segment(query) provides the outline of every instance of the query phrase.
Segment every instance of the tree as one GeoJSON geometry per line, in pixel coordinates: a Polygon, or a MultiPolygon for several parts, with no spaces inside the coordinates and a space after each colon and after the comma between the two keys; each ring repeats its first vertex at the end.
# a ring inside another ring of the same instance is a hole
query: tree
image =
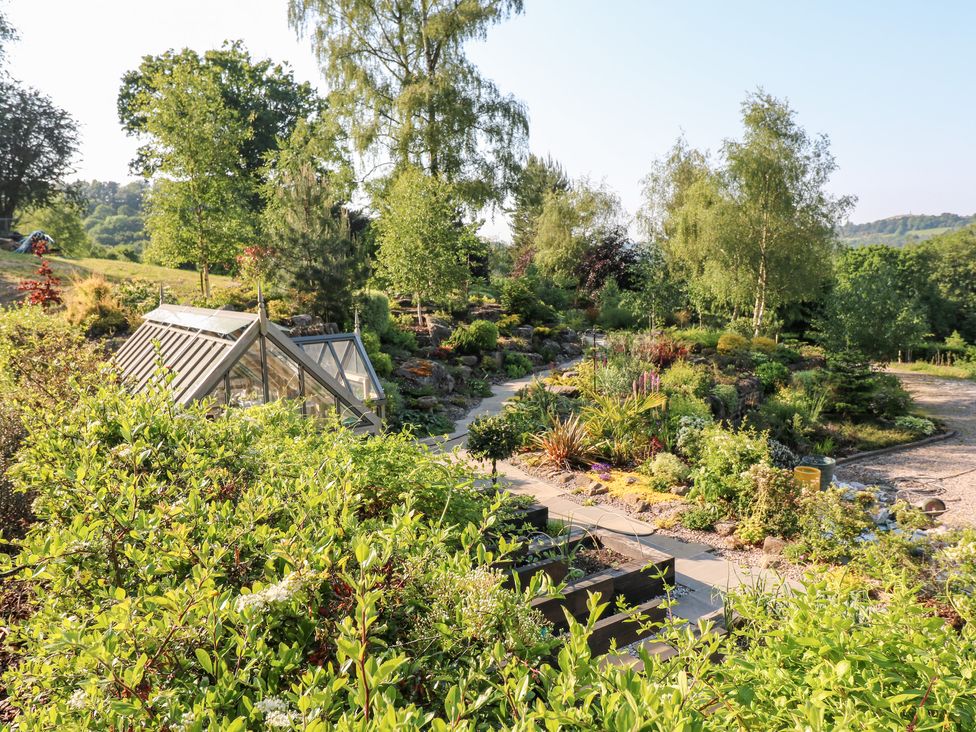
{"type": "Polygon", "coordinates": [[[58,251],[69,256],[87,256],[91,249],[91,242],[85,230],[81,216],[83,203],[69,193],[62,192],[53,197],[46,205],[32,209],[20,215],[18,224],[30,231],[41,230],[53,238],[58,251]]]}
{"type": "Polygon", "coordinates": [[[300,33],[311,27],[312,43],[332,92],[329,97],[331,108],[341,117],[358,153],[399,168],[410,164],[458,185],[464,199],[476,207],[488,201],[498,202],[514,184],[526,143],[528,124],[524,106],[512,97],[502,95],[494,84],[482,76],[465,54],[467,41],[484,38],[489,27],[522,10],[522,0],[289,0],[290,24],[300,33]]]}
{"type": "Polygon", "coordinates": [[[467,448],[470,453],[478,458],[491,460],[493,486],[497,488],[498,482],[497,461],[506,459],[512,455],[518,446],[519,436],[511,421],[500,415],[479,417],[469,425],[467,440],[467,448]]]}
{"type": "Polygon", "coordinates": [[[376,223],[378,249],[377,254],[377,274],[397,292],[412,294],[417,308],[418,321],[422,321],[422,298],[443,302],[464,284],[466,273],[461,254],[469,248],[466,243],[475,237],[472,225],[463,225],[461,218],[462,201],[455,187],[440,177],[428,175],[416,168],[407,168],[399,173],[379,200],[379,217],[376,223]]]}
{"type": "Polygon", "coordinates": [[[78,146],[77,125],[68,113],[55,106],[50,99],[37,91],[0,77],[0,151],[0,219],[13,219],[16,211],[45,205],[64,187],[66,177],[73,172],[72,161],[78,146]]]}
{"type": "Polygon", "coordinates": [[[636,281],[633,298],[640,312],[648,317],[648,325],[651,330],[655,330],[668,314],[678,307],[683,293],[679,279],[670,271],[666,257],[662,248],[654,243],[648,243],[638,249],[635,271],[636,281]]]}
{"type": "Polygon", "coordinates": [[[882,245],[872,245],[847,251],[838,259],[836,284],[828,299],[824,317],[816,324],[822,342],[833,351],[856,350],[872,358],[888,360],[902,350],[908,351],[921,342],[928,329],[923,307],[911,279],[911,274],[902,268],[900,261],[904,256],[901,251],[882,245]]]}
{"type": "Polygon", "coordinates": [[[907,247],[904,251],[909,260],[907,266],[914,271],[923,270],[922,261],[928,264],[923,268],[928,274],[928,283],[935,292],[922,297],[929,304],[932,326],[938,336],[946,336],[958,329],[961,335],[971,342],[976,340],[976,225],[971,225],[966,228],[944,234],[917,245],[907,247]]]}
{"type": "Polygon", "coordinates": [[[263,189],[266,206],[264,216],[265,229],[273,247],[273,256],[279,276],[291,287],[314,294],[321,315],[328,321],[341,322],[351,320],[353,295],[365,282],[366,260],[360,237],[352,232],[349,213],[346,206],[354,185],[351,169],[338,142],[339,131],[330,119],[311,124],[301,121],[270,163],[269,179],[263,189]]]}
{"type": "Polygon", "coordinates": [[[811,139],[795,120],[795,112],[785,103],[760,91],[749,96],[743,104],[744,139],[726,142],[723,148],[723,166],[714,173],[701,164],[702,156],[683,152],[679,143],[673,169],[684,177],[669,188],[681,195],[663,196],[664,228],[668,252],[683,267],[694,287],[689,291],[702,302],[710,299],[730,306],[734,315],[742,308],[751,308],[753,332],[758,334],[772,308],[813,298],[830,275],[828,265],[837,248],[836,229],[854,202],[851,197],[831,197],[824,189],[836,167],[826,136],[811,139]]]}
{"type": "Polygon", "coordinates": [[[534,246],[536,263],[544,273],[570,285],[579,285],[579,263],[603,240],[614,237],[614,232],[620,230],[622,219],[622,207],[618,197],[605,187],[595,187],[584,181],[580,181],[567,191],[550,192],[545,195],[542,210],[537,222],[534,246]]]}
{"type": "Polygon", "coordinates": [[[512,213],[512,238],[516,261],[515,274],[523,274],[534,254],[533,246],[536,233],[537,221],[542,212],[546,194],[564,192],[569,189],[570,181],[562,167],[550,157],[542,158],[530,153],[525,165],[520,172],[513,192],[514,206],[512,213]]]}
{"type": "MultiPolygon", "coordinates": [[[[119,119],[128,134],[142,136],[151,135],[151,120],[169,87],[168,78],[177,69],[207,77],[213,84],[223,106],[232,111],[249,132],[237,140],[236,170],[258,180],[267,174],[267,155],[276,150],[279,139],[288,139],[298,122],[321,113],[324,109],[324,103],[310,84],[295,82],[290,68],[267,59],[255,61],[239,41],[225,43],[222,48],[207,51],[201,56],[189,48],[178,52],[170,50],[158,56],[145,56],[139,68],[124,74],[118,98],[119,119]]],[[[131,166],[134,173],[149,178],[164,165],[157,148],[151,141],[141,147],[131,166]]],[[[255,185],[251,206],[255,210],[260,210],[262,202],[255,185]]]]}
{"type": "Polygon", "coordinates": [[[224,103],[220,87],[210,74],[201,74],[194,64],[187,62],[156,73],[149,85],[154,91],[141,93],[134,104],[145,117],[145,131],[151,137],[145,152],[158,162],[155,184],[150,197],[148,224],[151,240],[146,256],[147,260],[170,266],[195,263],[200,274],[201,291],[206,299],[210,296],[209,271],[216,266],[231,267],[235,257],[253,236],[253,216],[248,205],[253,191],[253,180],[242,168],[239,150],[244,142],[253,132],[241,119],[239,113],[224,103]]]}

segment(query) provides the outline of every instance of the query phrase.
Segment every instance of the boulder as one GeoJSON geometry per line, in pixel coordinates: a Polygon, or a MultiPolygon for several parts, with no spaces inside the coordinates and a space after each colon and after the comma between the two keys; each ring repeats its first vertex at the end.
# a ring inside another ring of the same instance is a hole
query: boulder
{"type": "Polygon", "coordinates": [[[781,555],[786,545],[786,541],[780,537],[770,536],[766,536],[763,543],[763,554],[776,556],[781,555]]]}
{"type": "Polygon", "coordinates": [[[450,338],[453,333],[453,329],[449,326],[445,324],[436,322],[428,325],[428,331],[430,338],[431,344],[435,346],[439,346],[450,338]]]}
{"type": "Polygon", "coordinates": [[[741,377],[736,384],[736,388],[739,395],[740,412],[750,408],[758,407],[762,399],[763,389],[758,377],[741,377]]]}
{"type": "Polygon", "coordinates": [[[514,336],[519,338],[523,338],[527,340],[531,339],[535,329],[531,326],[526,325],[524,326],[520,326],[515,328],[513,332],[514,336]]]}
{"type": "Polygon", "coordinates": [[[562,485],[571,485],[575,483],[576,475],[571,472],[561,472],[552,477],[552,482],[562,485]]]}
{"type": "Polygon", "coordinates": [[[479,362],[479,358],[474,355],[462,355],[459,360],[462,365],[469,367],[473,367],[477,366],[479,362]]]}
{"type": "Polygon", "coordinates": [[[635,494],[625,494],[622,498],[623,502],[632,510],[637,513],[645,512],[649,510],[650,504],[640,496],[635,494]]]}
{"type": "Polygon", "coordinates": [[[543,357],[539,354],[534,352],[515,352],[527,358],[534,366],[538,366],[542,365],[544,361],[543,357]]]}
{"type": "Polygon", "coordinates": [[[561,340],[565,343],[577,343],[579,338],[578,334],[574,330],[570,328],[565,328],[562,332],[560,336],[561,340]]]}
{"type": "Polygon", "coordinates": [[[583,353],[581,346],[577,343],[565,343],[562,347],[562,353],[569,357],[574,357],[579,356],[583,353]]]}
{"type": "Polygon", "coordinates": [[[462,364],[456,368],[455,376],[457,381],[466,382],[470,380],[473,372],[471,367],[462,364]]]}
{"type": "Polygon", "coordinates": [[[310,326],[313,322],[313,317],[308,314],[296,314],[290,318],[292,326],[297,327],[305,327],[310,326]]]}
{"type": "Polygon", "coordinates": [[[572,385],[558,385],[546,384],[545,387],[547,392],[572,398],[576,398],[580,396],[580,388],[572,385]]]}
{"type": "Polygon", "coordinates": [[[730,536],[735,533],[738,525],[736,521],[719,521],[714,526],[714,530],[719,536],[726,537],[730,536]]]}
{"type": "Polygon", "coordinates": [[[486,304],[477,307],[471,310],[470,314],[471,320],[485,320],[493,322],[500,320],[502,312],[501,306],[496,304],[486,304]]]}
{"type": "Polygon", "coordinates": [[[442,364],[428,359],[416,358],[411,358],[400,365],[395,372],[405,391],[412,392],[431,390],[441,393],[448,393],[454,390],[455,381],[442,364]]]}
{"type": "Polygon", "coordinates": [[[670,488],[670,492],[675,495],[679,496],[683,496],[687,495],[690,490],[690,487],[686,485],[675,485],[670,488]]]}
{"type": "Polygon", "coordinates": [[[607,494],[609,492],[607,487],[603,484],[596,481],[592,481],[589,485],[586,490],[587,495],[592,496],[607,494]]]}
{"type": "Polygon", "coordinates": [[[439,401],[437,397],[432,395],[418,397],[414,402],[415,407],[423,411],[433,411],[438,407],[439,401]]]}

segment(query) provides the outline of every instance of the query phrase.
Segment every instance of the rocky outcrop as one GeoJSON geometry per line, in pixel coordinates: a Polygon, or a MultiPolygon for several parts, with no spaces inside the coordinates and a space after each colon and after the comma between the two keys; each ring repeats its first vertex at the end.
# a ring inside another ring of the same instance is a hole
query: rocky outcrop
{"type": "Polygon", "coordinates": [[[442,364],[428,359],[412,358],[404,362],[396,369],[395,374],[405,391],[416,393],[426,391],[432,391],[438,393],[449,393],[454,390],[455,380],[442,364]]]}

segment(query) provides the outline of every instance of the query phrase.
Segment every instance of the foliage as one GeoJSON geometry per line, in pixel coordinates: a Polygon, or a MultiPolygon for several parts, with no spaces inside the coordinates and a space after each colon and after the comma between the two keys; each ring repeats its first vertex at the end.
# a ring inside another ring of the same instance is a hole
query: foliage
{"type": "Polygon", "coordinates": [[[677,456],[668,452],[660,452],[651,459],[641,464],[637,471],[651,478],[650,486],[653,490],[662,491],[668,491],[673,486],[686,484],[690,474],[690,468],[677,456]]]}
{"type": "Polygon", "coordinates": [[[492,351],[496,349],[499,335],[498,327],[492,322],[485,320],[475,320],[469,325],[461,325],[455,329],[448,340],[447,345],[451,346],[460,353],[478,355],[486,351],[492,351]]]}
{"type": "Polygon", "coordinates": [[[717,349],[719,353],[726,354],[733,354],[748,350],[750,343],[746,338],[736,333],[724,333],[719,338],[717,344],[717,349]]]}
{"type": "Polygon", "coordinates": [[[903,416],[895,419],[894,426],[899,429],[905,430],[921,437],[927,437],[933,435],[937,430],[935,424],[930,420],[925,418],[909,416],[903,416]]]}
{"type": "Polygon", "coordinates": [[[710,394],[721,403],[726,415],[731,415],[735,414],[739,406],[739,396],[738,391],[734,385],[730,384],[717,383],[710,389],[710,394]]]}
{"type": "Polygon", "coordinates": [[[98,252],[100,246],[104,254],[124,252],[141,252],[148,245],[148,235],[145,228],[145,206],[149,185],[145,180],[138,180],[123,184],[111,181],[80,181],[72,186],[72,190],[83,203],[82,217],[85,233],[98,252]]]}
{"type": "Polygon", "coordinates": [[[703,445],[703,434],[706,427],[712,423],[711,415],[706,416],[686,416],[679,418],[675,435],[674,446],[678,453],[692,461],[697,459],[703,445]]]}
{"type": "Polygon", "coordinates": [[[589,430],[576,414],[563,419],[556,417],[547,433],[533,435],[532,446],[538,453],[539,460],[549,465],[564,469],[569,469],[587,464],[595,454],[589,430]]]}
{"type": "Polygon", "coordinates": [[[518,379],[531,373],[533,369],[533,364],[531,360],[523,354],[514,352],[506,351],[504,355],[503,367],[508,377],[514,379],[518,379]]]}
{"type": "Polygon", "coordinates": [[[491,460],[493,478],[497,485],[497,461],[506,459],[512,455],[518,446],[519,436],[513,424],[503,414],[489,417],[479,417],[468,426],[467,447],[468,452],[476,457],[491,460]]]}
{"type": "Polygon", "coordinates": [[[529,386],[520,391],[516,399],[506,405],[505,412],[506,418],[514,427],[519,436],[519,446],[524,447],[531,443],[534,436],[549,429],[557,419],[565,419],[574,413],[576,406],[575,401],[564,396],[549,391],[541,381],[534,380],[529,386]]]}
{"type": "Polygon", "coordinates": [[[399,173],[379,202],[379,217],[375,225],[378,246],[376,265],[378,274],[395,292],[412,294],[419,313],[422,297],[442,304],[462,285],[465,275],[461,254],[465,241],[475,236],[472,228],[461,223],[461,204],[456,188],[441,178],[426,175],[417,168],[408,168],[399,173]]]}
{"type": "Polygon", "coordinates": [[[542,211],[546,194],[569,190],[569,179],[561,165],[549,156],[543,158],[530,153],[516,180],[513,192],[514,206],[512,214],[512,242],[515,253],[513,274],[517,276],[524,274],[534,255],[534,244],[538,218],[542,211]]]}
{"type": "Polygon", "coordinates": [[[207,404],[174,410],[166,393],[130,397],[117,390],[103,390],[62,421],[48,421],[48,439],[29,443],[15,472],[20,485],[37,493],[38,522],[17,557],[20,575],[38,590],[36,613],[15,630],[25,655],[7,681],[12,700],[22,711],[18,724],[30,729],[82,726],[96,714],[106,726],[131,727],[260,725],[299,723],[329,727],[387,714],[390,705],[442,707],[446,691],[434,681],[465,666],[482,667],[498,642],[516,657],[534,663],[547,644],[538,618],[501,586],[502,576],[488,567],[492,554],[476,564],[474,545],[493,500],[475,489],[462,466],[429,452],[406,436],[362,440],[332,423],[324,432],[283,404],[207,419],[207,404]],[[43,678],[43,702],[37,703],[38,678],[43,678]],[[133,632],[117,632],[123,621],[133,632]]]}
{"type": "Polygon", "coordinates": [[[381,350],[380,337],[374,332],[367,330],[361,330],[361,338],[368,357],[378,375],[384,377],[389,377],[393,370],[393,362],[391,356],[381,350]]]}
{"type": "MultiPolygon", "coordinates": [[[[151,120],[166,103],[165,98],[171,92],[165,80],[171,76],[189,75],[202,80],[200,84],[212,90],[214,105],[224,109],[245,127],[245,134],[230,138],[215,138],[214,142],[234,145],[226,151],[234,177],[250,178],[248,207],[256,213],[261,209],[260,200],[255,194],[258,185],[263,182],[268,155],[277,149],[280,140],[288,140],[299,121],[311,118],[324,110],[324,104],[309,82],[297,83],[288,67],[268,59],[254,60],[239,41],[227,42],[219,49],[208,50],[202,56],[193,50],[167,51],[157,56],[144,56],[138,69],[128,71],[123,77],[118,97],[119,120],[127,134],[141,136],[156,136],[151,120]]],[[[151,141],[141,147],[130,166],[133,172],[150,179],[165,168],[165,162],[156,146],[151,141]]]]}
{"type": "Polygon", "coordinates": [[[906,414],[912,400],[894,375],[876,373],[867,357],[863,354],[851,351],[842,351],[829,354],[825,377],[830,396],[827,409],[829,413],[855,418],[862,418],[868,415],[892,418],[906,414]]]}
{"type": "Polygon", "coordinates": [[[786,366],[776,361],[766,361],[758,365],[755,371],[758,378],[763,387],[766,392],[771,392],[788,381],[790,377],[790,371],[786,366]]]}
{"type": "Polygon", "coordinates": [[[356,294],[355,299],[359,313],[359,317],[362,327],[378,334],[381,338],[385,338],[392,328],[391,323],[389,300],[385,293],[375,290],[362,290],[356,294]]]}
{"type": "Polygon", "coordinates": [[[18,211],[46,205],[64,188],[65,180],[73,171],[72,160],[78,148],[78,125],[67,112],[55,106],[52,100],[38,91],[5,77],[0,72],[0,99],[4,100],[0,108],[0,160],[4,161],[0,168],[0,219],[14,218],[18,211]]]}
{"type": "Polygon", "coordinates": [[[45,204],[20,212],[18,227],[29,232],[40,230],[52,237],[59,252],[66,256],[87,256],[91,249],[91,244],[82,222],[79,203],[71,195],[60,192],[51,196],[45,204]]]}
{"type": "Polygon", "coordinates": [[[681,514],[680,520],[684,527],[691,530],[702,531],[711,531],[715,523],[725,517],[726,512],[722,507],[715,504],[708,503],[700,506],[695,506],[681,514]]]}
{"type": "Polygon", "coordinates": [[[643,460],[652,454],[652,425],[667,401],[665,395],[653,393],[631,393],[622,398],[596,394],[591,397],[591,403],[584,406],[581,415],[592,438],[594,448],[618,464],[643,460]]]}
{"type": "Polygon", "coordinates": [[[704,366],[683,360],[675,362],[661,374],[660,380],[662,390],[669,394],[682,394],[687,396],[704,397],[709,393],[712,380],[708,372],[704,366]]]}
{"type": "Polygon", "coordinates": [[[529,324],[536,323],[548,323],[555,322],[556,318],[555,312],[543,302],[535,286],[534,278],[524,277],[503,278],[499,283],[500,295],[500,301],[506,311],[521,318],[521,322],[529,324]]]}
{"type": "Polygon", "coordinates": [[[758,543],[767,535],[789,538],[799,529],[799,503],[801,492],[790,470],[757,463],[747,470],[747,479],[751,484],[751,494],[736,532],[741,539],[749,543],[758,543]]]}
{"type": "Polygon", "coordinates": [[[151,138],[142,151],[154,160],[155,180],[149,203],[148,227],[152,241],[145,254],[147,261],[173,267],[191,263],[199,269],[201,294],[209,300],[211,292],[209,274],[213,267],[231,267],[237,255],[253,235],[253,223],[248,201],[254,192],[254,181],[239,170],[239,149],[254,133],[237,110],[226,104],[219,84],[211,75],[203,73],[191,59],[154,70],[146,85],[131,101],[131,111],[141,119],[140,132],[151,138]]]}
{"type": "Polygon", "coordinates": [[[128,322],[124,312],[115,298],[111,284],[101,276],[94,275],[86,279],[76,283],[67,297],[65,316],[70,323],[84,326],[89,337],[128,330],[128,322]]]}
{"type": "Polygon", "coordinates": [[[264,202],[263,224],[272,244],[272,264],[277,281],[288,287],[314,293],[315,311],[327,322],[352,323],[354,292],[364,284],[367,273],[367,263],[362,238],[366,222],[362,216],[349,210],[346,203],[352,195],[352,172],[339,139],[340,129],[327,117],[310,124],[299,119],[290,136],[269,159],[265,174],[266,182],[261,190],[264,202]]]}
{"type": "Polygon", "coordinates": [[[330,90],[329,107],[337,114],[357,152],[381,162],[391,161],[398,170],[408,166],[421,166],[426,173],[458,184],[461,194],[476,209],[486,202],[499,202],[515,182],[526,143],[528,123],[524,106],[512,97],[501,94],[492,82],[484,78],[466,55],[469,40],[483,39],[489,28],[522,10],[521,0],[494,2],[478,0],[461,4],[401,4],[387,0],[289,0],[289,22],[298,32],[310,31],[313,49],[320,61],[330,90]]]}
{"type": "Polygon", "coordinates": [[[793,470],[800,462],[800,457],[786,445],[774,439],[768,439],[768,445],[770,457],[770,462],[773,467],[789,470],[793,470]]]}
{"type": "Polygon", "coordinates": [[[848,559],[856,549],[857,539],[863,532],[872,528],[873,524],[863,509],[843,499],[843,491],[829,486],[826,491],[812,491],[801,496],[799,520],[800,534],[795,547],[791,547],[791,553],[796,556],[804,556],[814,561],[836,562],[848,559]]]}
{"type": "Polygon", "coordinates": [[[17,289],[27,293],[26,302],[31,305],[37,305],[47,308],[59,305],[63,302],[61,283],[61,278],[55,275],[48,260],[43,256],[46,252],[46,245],[43,240],[35,242],[32,246],[33,254],[38,257],[40,263],[35,273],[38,279],[26,279],[18,283],[17,289]]]}
{"type": "Polygon", "coordinates": [[[900,528],[909,531],[930,528],[932,524],[931,519],[921,510],[909,504],[906,501],[900,500],[894,503],[891,507],[891,512],[900,528]]]}
{"type": "Polygon", "coordinates": [[[740,509],[752,499],[752,484],[745,472],[753,466],[759,464],[769,465],[769,450],[765,436],[745,426],[737,431],[726,430],[717,425],[709,425],[702,430],[701,441],[692,472],[694,487],[693,495],[710,502],[725,501],[740,509]]]}
{"type": "Polygon", "coordinates": [[[773,353],[778,348],[776,341],[771,338],[761,336],[752,337],[751,346],[752,350],[768,354],[773,353]]]}

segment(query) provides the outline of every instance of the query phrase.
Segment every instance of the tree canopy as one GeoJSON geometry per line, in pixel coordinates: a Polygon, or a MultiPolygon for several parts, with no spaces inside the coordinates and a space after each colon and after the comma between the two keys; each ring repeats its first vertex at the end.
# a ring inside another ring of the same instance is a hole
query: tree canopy
{"type": "Polygon", "coordinates": [[[491,26],[522,10],[521,0],[289,0],[289,19],[296,31],[309,33],[331,91],[329,102],[347,129],[357,151],[379,165],[391,163],[398,169],[409,164],[457,185],[465,199],[476,207],[486,202],[498,202],[514,184],[525,149],[528,130],[527,114],[522,103],[501,91],[466,57],[466,42],[484,37],[491,26]]]}

